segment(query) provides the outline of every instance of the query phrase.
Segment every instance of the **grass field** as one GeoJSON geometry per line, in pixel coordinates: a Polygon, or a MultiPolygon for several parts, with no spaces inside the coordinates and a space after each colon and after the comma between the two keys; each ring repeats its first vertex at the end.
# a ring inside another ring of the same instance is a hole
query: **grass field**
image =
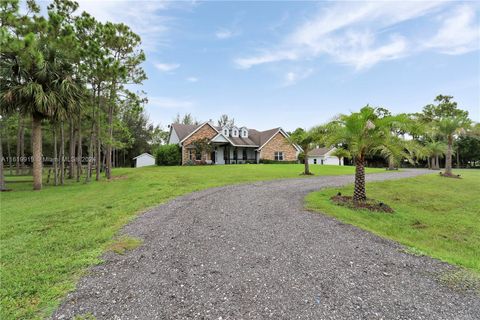
{"type": "MultiPolygon", "coordinates": [[[[88,267],[99,262],[99,256],[108,247],[112,247],[112,238],[118,230],[141,211],[186,193],[211,187],[247,182],[285,178],[296,178],[303,169],[303,165],[285,165],[244,165],[177,167],[150,167],[135,169],[115,169],[112,181],[93,182],[89,184],[68,182],[66,186],[46,186],[43,191],[34,192],[30,183],[31,177],[7,177],[7,184],[13,191],[0,194],[0,212],[1,286],[0,290],[1,304],[0,319],[30,319],[41,318],[51,313],[60,300],[68,291],[73,289],[76,281],[88,267]],[[21,180],[26,182],[8,183],[21,180]]],[[[317,175],[330,175],[353,174],[354,167],[320,166],[312,166],[312,171],[317,175]]],[[[381,169],[368,169],[368,172],[385,171],[381,169]]]]}
{"type": "Polygon", "coordinates": [[[327,189],[309,194],[306,198],[306,204],[307,208],[328,214],[344,222],[355,225],[383,237],[389,238],[409,247],[412,252],[428,255],[450,263],[467,268],[480,275],[480,170],[455,170],[464,177],[460,179],[443,178],[437,175],[430,175],[394,181],[367,183],[367,196],[382,201],[394,208],[395,213],[391,214],[369,212],[364,210],[358,211],[335,205],[330,201],[330,197],[340,191],[344,194],[351,194],[354,187],[327,189]]]}

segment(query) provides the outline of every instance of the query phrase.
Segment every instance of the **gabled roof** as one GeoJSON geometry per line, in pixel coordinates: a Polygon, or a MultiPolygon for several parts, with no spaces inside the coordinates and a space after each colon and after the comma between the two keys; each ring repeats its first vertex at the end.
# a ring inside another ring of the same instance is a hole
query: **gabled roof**
{"type": "Polygon", "coordinates": [[[154,158],[154,156],[148,153],[143,153],[133,158],[134,159],[136,159],[140,157],[145,155],[150,157],[153,158],[154,158]]]}
{"type": "Polygon", "coordinates": [[[281,128],[275,128],[268,130],[264,131],[260,131],[253,129],[249,129],[248,132],[249,138],[255,143],[259,146],[262,146],[276,134],[280,129],[281,128]]]}
{"type": "MultiPolygon", "coordinates": [[[[272,139],[275,134],[280,133],[286,137],[289,136],[279,127],[263,131],[259,131],[254,129],[248,129],[248,137],[224,137],[229,141],[235,146],[244,146],[261,148],[265,144],[271,139],[272,139]]],[[[176,133],[180,141],[183,142],[187,138],[206,124],[208,124],[213,128],[220,133],[223,127],[215,126],[207,122],[198,125],[194,125],[172,124],[171,127],[176,133]]],[[[294,146],[299,150],[298,146],[294,146]]]]}
{"type": "Polygon", "coordinates": [[[335,149],[331,147],[329,148],[323,147],[321,148],[316,148],[312,150],[308,153],[308,156],[324,156],[332,150],[335,149]]]}
{"type": "Polygon", "coordinates": [[[192,133],[202,125],[187,125],[175,123],[171,125],[171,126],[176,133],[180,141],[181,141],[186,137],[192,133]]]}

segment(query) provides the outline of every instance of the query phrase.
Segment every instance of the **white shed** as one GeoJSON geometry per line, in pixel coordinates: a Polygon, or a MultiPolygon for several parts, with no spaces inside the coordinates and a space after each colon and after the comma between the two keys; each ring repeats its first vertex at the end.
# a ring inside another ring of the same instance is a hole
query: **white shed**
{"type": "Polygon", "coordinates": [[[343,156],[340,160],[338,157],[332,155],[332,153],[337,149],[335,148],[315,148],[310,152],[308,156],[308,160],[309,164],[330,165],[343,165],[343,156]]]}
{"type": "Polygon", "coordinates": [[[148,153],[144,153],[132,159],[135,161],[135,167],[141,167],[153,165],[155,164],[155,157],[148,153]]]}

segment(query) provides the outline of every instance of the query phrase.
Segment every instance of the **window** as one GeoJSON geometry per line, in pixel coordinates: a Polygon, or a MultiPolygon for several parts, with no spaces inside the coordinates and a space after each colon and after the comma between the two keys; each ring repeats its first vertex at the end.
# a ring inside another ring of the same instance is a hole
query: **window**
{"type": "Polygon", "coordinates": [[[317,164],[317,159],[316,158],[313,160],[314,164],[317,164]]]}
{"type": "Polygon", "coordinates": [[[246,138],[248,135],[248,131],[246,129],[242,129],[241,133],[242,131],[242,137],[246,138]]]}
{"type": "Polygon", "coordinates": [[[283,152],[279,151],[281,152],[275,152],[274,155],[274,160],[277,161],[282,161],[284,160],[284,156],[283,152]]]}
{"type": "Polygon", "coordinates": [[[196,153],[198,152],[196,152],[195,155],[196,160],[201,160],[201,152],[196,153]]]}
{"type": "Polygon", "coordinates": [[[227,137],[228,137],[229,133],[228,135],[229,132],[227,128],[224,128],[223,131],[223,135],[227,137]]]}
{"type": "Polygon", "coordinates": [[[188,159],[190,160],[194,160],[194,151],[191,149],[189,149],[188,152],[188,159]]]}
{"type": "Polygon", "coordinates": [[[244,148],[243,151],[243,160],[247,160],[247,149],[244,148]]]}

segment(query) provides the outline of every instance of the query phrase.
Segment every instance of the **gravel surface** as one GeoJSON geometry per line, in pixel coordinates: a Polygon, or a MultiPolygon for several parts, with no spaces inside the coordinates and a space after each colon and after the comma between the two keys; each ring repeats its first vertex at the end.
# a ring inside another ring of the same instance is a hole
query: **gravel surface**
{"type": "MultiPolygon", "coordinates": [[[[436,273],[454,268],[434,259],[406,254],[399,245],[323,215],[303,210],[303,198],[307,193],[324,187],[344,185],[353,181],[353,175],[263,182],[210,189],[177,198],[140,216],[124,228],[123,233],[144,239],[143,245],[123,255],[108,253],[104,255],[105,263],[92,268],[54,314],[53,319],[70,319],[78,315],[92,314],[99,319],[347,319],[480,319],[480,298],[474,294],[455,291],[438,283],[436,273]]],[[[426,173],[426,170],[406,170],[402,172],[373,174],[366,177],[370,181],[408,177],[426,173]]]]}

